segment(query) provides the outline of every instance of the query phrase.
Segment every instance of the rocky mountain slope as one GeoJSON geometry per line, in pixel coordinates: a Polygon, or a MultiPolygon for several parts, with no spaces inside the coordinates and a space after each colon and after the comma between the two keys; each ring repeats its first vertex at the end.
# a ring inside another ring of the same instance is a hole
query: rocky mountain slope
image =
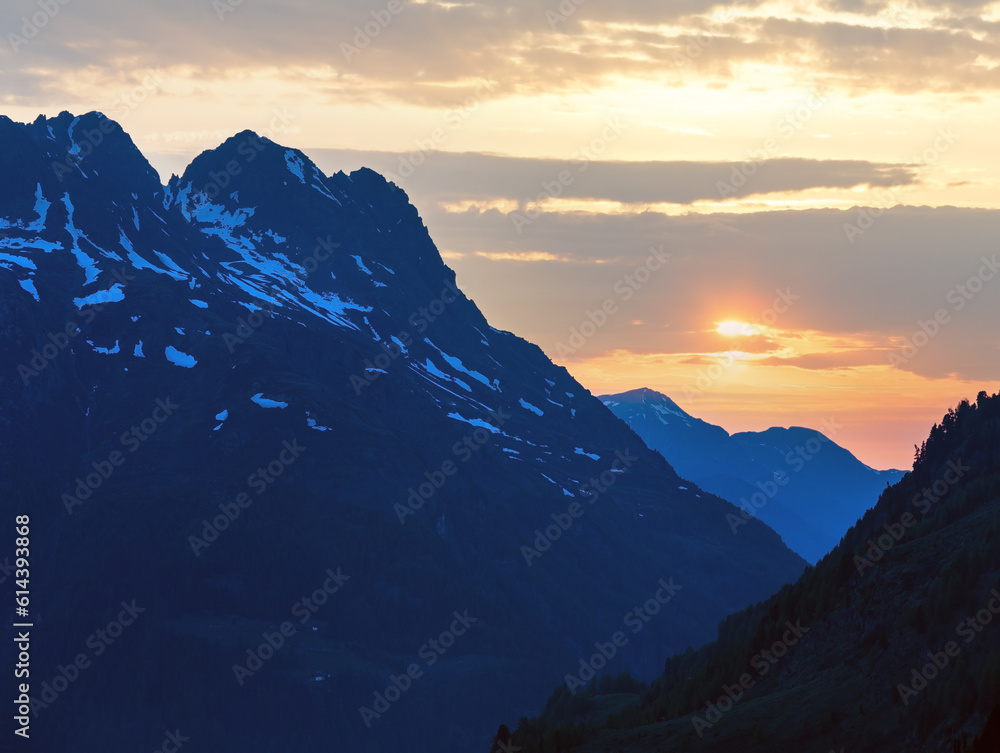
{"type": "Polygon", "coordinates": [[[616,654],[614,666],[652,676],[667,655],[709,639],[718,619],[795,579],[805,563],[757,520],[734,538],[725,520],[734,506],[684,481],[593,396],[531,343],[493,328],[458,286],[404,192],[369,170],[324,176],[304,154],[244,131],[200,157],[165,186],[121,127],[99,114],[63,115],[25,125],[0,117],[0,459],[0,515],[31,515],[35,637],[31,691],[37,751],[154,750],[168,728],[190,738],[190,750],[476,750],[487,744],[494,717],[525,714],[595,645],[622,627],[630,612],[641,627],[616,654]]]}

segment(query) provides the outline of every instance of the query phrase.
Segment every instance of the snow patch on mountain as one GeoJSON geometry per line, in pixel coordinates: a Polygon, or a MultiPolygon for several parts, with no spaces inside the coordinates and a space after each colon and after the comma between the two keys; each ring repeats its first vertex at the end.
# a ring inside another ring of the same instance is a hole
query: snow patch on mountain
{"type": "Polygon", "coordinates": [[[33,297],[35,301],[40,301],[40,298],[32,280],[28,279],[19,279],[18,281],[19,285],[33,297]]]}
{"type": "Polygon", "coordinates": [[[328,431],[332,431],[332,428],[319,424],[316,420],[311,414],[307,412],[306,417],[307,424],[310,428],[314,430],[323,432],[328,431]]]}
{"type": "Polygon", "coordinates": [[[81,249],[80,244],[82,234],[76,227],[74,221],[74,206],[68,193],[65,193],[62,201],[67,212],[66,231],[72,239],[71,251],[74,255],[78,263],[85,273],[85,286],[97,280],[99,270],[96,261],[81,249]]]}
{"type": "Polygon", "coordinates": [[[361,271],[368,275],[372,274],[371,270],[365,265],[360,256],[356,255],[352,255],[351,258],[353,258],[361,271]]]}
{"type": "Polygon", "coordinates": [[[262,393],[258,393],[250,398],[251,401],[264,408],[278,408],[283,409],[288,407],[288,403],[286,402],[269,399],[264,397],[262,393]]]}
{"type": "Polygon", "coordinates": [[[486,429],[492,434],[500,433],[499,429],[488,422],[484,420],[476,418],[467,418],[456,412],[452,412],[447,414],[449,418],[460,421],[475,427],[486,429]]]}
{"type": "Polygon", "coordinates": [[[165,355],[168,361],[178,366],[185,368],[192,368],[197,364],[197,360],[192,356],[181,351],[171,346],[165,347],[165,355]]]}
{"type": "Polygon", "coordinates": [[[540,409],[528,402],[522,398],[518,400],[521,406],[521,407],[526,409],[534,413],[539,416],[543,416],[544,412],[540,409]]]}
{"type": "Polygon", "coordinates": [[[94,351],[100,354],[118,354],[120,350],[119,340],[116,340],[114,346],[109,348],[95,345],[92,341],[88,340],[87,341],[91,346],[94,351]]]}
{"type": "Polygon", "coordinates": [[[303,159],[293,150],[287,150],[285,153],[285,162],[290,172],[298,178],[301,183],[305,184],[304,167],[303,159]]]}
{"type": "Polygon", "coordinates": [[[36,270],[37,266],[34,262],[27,258],[23,257],[0,253],[0,266],[3,266],[8,269],[12,269],[11,264],[23,267],[24,269],[36,270]]]}
{"type": "Polygon", "coordinates": [[[78,309],[88,305],[117,302],[124,300],[124,295],[123,286],[116,282],[110,289],[96,292],[87,296],[74,299],[74,303],[78,309]]]}

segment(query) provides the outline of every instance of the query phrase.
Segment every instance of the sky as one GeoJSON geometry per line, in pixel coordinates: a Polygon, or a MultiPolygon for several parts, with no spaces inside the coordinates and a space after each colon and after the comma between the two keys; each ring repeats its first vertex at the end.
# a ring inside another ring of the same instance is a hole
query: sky
{"type": "Polygon", "coordinates": [[[708,0],[561,0],[486,2],[479,0],[176,0],[166,3],[95,0],[8,0],[0,11],[0,112],[20,122],[58,113],[100,110],[122,124],[165,181],[200,152],[247,128],[305,152],[328,173],[371,166],[406,190],[462,287],[496,326],[532,340],[597,395],[645,386],[667,393],[689,412],[734,432],[778,425],[832,426],[833,438],[874,468],[910,467],[914,446],[957,401],[1000,389],[1000,246],[1000,154],[995,137],[1000,115],[1000,2],[863,0],[712,2],[708,0]]]}

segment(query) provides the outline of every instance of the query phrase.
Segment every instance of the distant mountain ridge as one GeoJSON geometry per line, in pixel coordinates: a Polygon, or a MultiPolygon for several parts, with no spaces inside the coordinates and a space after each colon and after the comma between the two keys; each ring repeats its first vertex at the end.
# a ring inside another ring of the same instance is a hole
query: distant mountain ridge
{"type": "MultiPolygon", "coordinates": [[[[792,549],[813,563],[837,544],[845,531],[874,503],[886,486],[899,480],[904,473],[896,470],[879,471],[871,469],[821,431],[799,427],[771,428],[762,432],[742,432],[731,435],[722,428],[691,416],[667,396],[646,387],[614,395],[601,395],[600,400],[639,434],[650,448],[659,451],[683,477],[739,506],[745,514],[730,522],[737,531],[752,514],[776,530],[792,549]]],[[[833,434],[837,426],[824,427],[833,434]]]]}
{"type": "Polygon", "coordinates": [[[936,423],[917,452],[912,470],[885,491],[830,554],[779,593],[720,622],[716,642],[669,658],[661,676],[649,686],[610,675],[575,693],[565,683],[551,695],[540,718],[522,720],[511,742],[526,753],[732,753],[859,751],[865,753],[996,753],[1000,748],[1000,396],[982,392],[974,402],[963,401],[936,423]]]}

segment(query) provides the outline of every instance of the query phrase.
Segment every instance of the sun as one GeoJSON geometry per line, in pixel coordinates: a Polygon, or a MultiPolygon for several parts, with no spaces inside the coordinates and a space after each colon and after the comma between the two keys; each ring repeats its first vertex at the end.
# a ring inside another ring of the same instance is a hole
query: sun
{"type": "Polygon", "coordinates": [[[750,336],[758,334],[758,330],[755,326],[745,323],[737,321],[724,321],[717,324],[716,332],[726,336],[750,336]]]}

